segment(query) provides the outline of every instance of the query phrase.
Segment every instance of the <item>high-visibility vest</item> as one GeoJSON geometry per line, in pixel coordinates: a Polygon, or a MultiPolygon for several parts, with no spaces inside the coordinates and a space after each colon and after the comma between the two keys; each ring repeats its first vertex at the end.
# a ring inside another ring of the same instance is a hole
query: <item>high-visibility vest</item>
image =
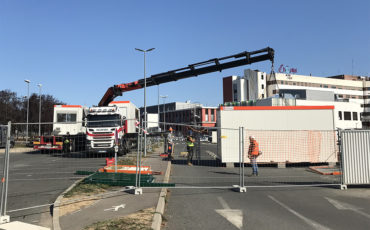
{"type": "Polygon", "coordinates": [[[256,140],[252,140],[252,141],[249,146],[248,154],[250,155],[257,156],[259,153],[259,145],[257,141],[256,140]]]}
{"type": "Polygon", "coordinates": [[[187,141],[187,146],[190,147],[194,147],[194,143],[190,141],[187,141]]]}

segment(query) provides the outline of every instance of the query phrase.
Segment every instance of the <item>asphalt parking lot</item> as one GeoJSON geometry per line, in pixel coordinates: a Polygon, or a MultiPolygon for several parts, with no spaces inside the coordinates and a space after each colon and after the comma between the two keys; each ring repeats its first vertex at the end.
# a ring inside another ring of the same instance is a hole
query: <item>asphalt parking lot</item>
{"type": "MultiPolygon", "coordinates": [[[[70,154],[66,156],[59,154],[50,155],[37,152],[24,153],[24,151],[10,154],[9,186],[8,195],[7,214],[10,215],[11,221],[20,221],[42,226],[51,227],[50,206],[62,192],[81,177],[75,174],[76,170],[94,171],[105,165],[105,157],[87,157],[80,153],[70,154]]],[[[3,166],[4,154],[0,154],[0,161],[1,169],[3,166]]]]}
{"type": "MultiPolygon", "coordinates": [[[[331,175],[321,175],[313,172],[305,167],[290,167],[283,169],[272,167],[260,167],[260,177],[248,177],[251,171],[250,167],[246,168],[245,184],[248,192],[244,193],[236,192],[229,188],[221,188],[239,183],[239,168],[232,168],[218,167],[209,163],[205,165],[195,161],[193,166],[185,165],[179,151],[184,148],[180,144],[177,148],[171,174],[171,182],[176,183],[176,188],[169,189],[168,203],[165,214],[166,224],[165,229],[308,229],[367,229],[370,224],[370,189],[366,187],[358,187],[345,190],[340,190],[338,185],[340,177],[331,175]],[[310,187],[310,185],[320,185],[320,187],[310,187]]],[[[212,151],[213,145],[202,145],[203,152],[212,151]]]]}

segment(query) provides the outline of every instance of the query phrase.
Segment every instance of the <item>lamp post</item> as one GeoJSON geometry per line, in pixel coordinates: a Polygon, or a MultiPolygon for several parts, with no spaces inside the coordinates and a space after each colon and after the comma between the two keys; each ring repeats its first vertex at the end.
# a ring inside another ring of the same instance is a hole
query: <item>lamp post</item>
{"type": "Polygon", "coordinates": [[[152,48],[145,50],[137,48],[134,49],[136,50],[144,53],[144,132],[144,155],[146,158],[147,152],[147,140],[146,136],[147,128],[147,116],[146,99],[146,53],[154,50],[156,48],[152,48]]]}
{"type": "Polygon", "coordinates": [[[164,131],[166,131],[166,127],[165,112],[166,112],[165,109],[165,99],[169,96],[167,95],[164,96],[162,95],[159,96],[163,99],[163,106],[164,110],[163,108],[164,116],[164,131]]]}
{"type": "Polygon", "coordinates": [[[29,84],[31,81],[26,79],[24,80],[27,84],[27,111],[26,126],[26,146],[28,142],[28,130],[29,114],[29,84]]]}
{"type": "Polygon", "coordinates": [[[159,88],[159,84],[158,87],[158,100],[157,104],[158,104],[157,110],[158,118],[158,133],[160,130],[160,99],[159,88]]]}
{"type": "Polygon", "coordinates": [[[41,92],[42,84],[38,84],[37,86],[39,87],[39,138],[41,135],[41,99],[42,97],[41,92]]]}

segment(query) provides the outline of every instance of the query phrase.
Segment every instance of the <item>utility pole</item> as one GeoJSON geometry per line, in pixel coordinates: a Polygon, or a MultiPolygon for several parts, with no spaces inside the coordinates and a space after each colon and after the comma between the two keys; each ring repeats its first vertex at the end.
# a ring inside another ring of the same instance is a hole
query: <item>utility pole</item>
{"type": "Polygon", "coordinates": [[[27,84],[27,112],[26,125],[27,123],[26,128],[26,146],[28,143],[28,131],[29,115],[29,88],[30,80],[26,80],[28,79],[24,80],[27,84]]]}
{"type": "Polygon", "coordinates": [[[151,51],[155,49],[156,48],[151,48],[146,50],[142,50],[142,49],[135,48],[135,50],[139,51],[144,53],[144,157],[146,157],[147,153],[147,116],[146,99],[146,53],[151,51]]]}
{"type": "Polygon", "coordinates": [[[39,90],[39,138],[41,135],[41,97],[42,99],[41,92],[42,84],[38,84],[39,90]]]}

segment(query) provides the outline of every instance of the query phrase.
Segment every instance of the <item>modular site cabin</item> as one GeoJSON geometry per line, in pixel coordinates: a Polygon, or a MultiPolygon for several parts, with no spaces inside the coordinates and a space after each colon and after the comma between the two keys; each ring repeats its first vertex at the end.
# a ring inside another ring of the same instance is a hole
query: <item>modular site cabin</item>
{"type": "Polygon", "coordinates": [[[218,148],[220,149],[218,157],[224,163],[235,163],[240,162],[242,157],[240,149],[241,137],[244,141],[244,162],[249,162],[248,155],[249,137],[253,135],[259,144],[259,148],[262,152],[262,156],[258,157],[258,162],[263,163],[322,163],[326,162],[330,163],[334,163],[338,161],[338,152],[336,144],[336,135],[333,115],[334,106],[229,106],[227,107],[221,106],[218,115],[218,148]],[[236,130],[243,126],[244,132],[240,135],[236,130]]]}

